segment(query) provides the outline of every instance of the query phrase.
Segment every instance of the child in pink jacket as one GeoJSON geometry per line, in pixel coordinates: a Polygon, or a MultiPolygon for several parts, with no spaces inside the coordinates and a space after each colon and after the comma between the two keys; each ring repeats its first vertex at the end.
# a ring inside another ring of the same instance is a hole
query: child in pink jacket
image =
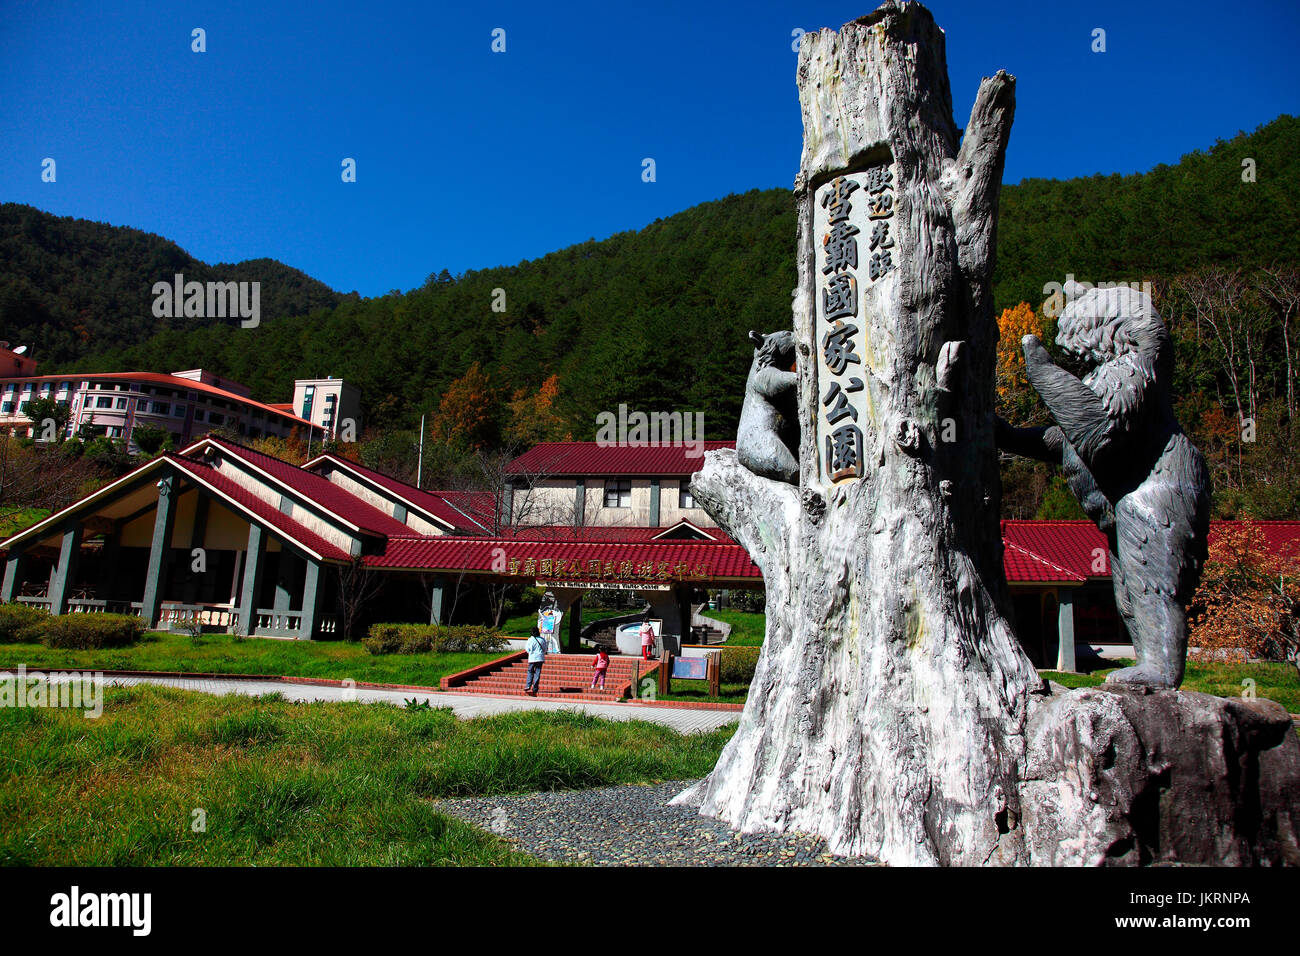
{"type": "Polygon", "coordinates": [[[605,680],[609,663],[609,655],[607,649],[601,648],[598,652],[593,664],[594,671],[591,686],[593,689],[599,686],[600,690],[605,688],[605,680]]]}

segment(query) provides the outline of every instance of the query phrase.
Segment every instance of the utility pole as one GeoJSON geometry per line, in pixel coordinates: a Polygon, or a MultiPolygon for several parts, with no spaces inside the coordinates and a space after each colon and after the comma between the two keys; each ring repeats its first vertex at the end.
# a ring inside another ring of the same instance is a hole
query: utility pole
{"type": "Polygon", "coordinates": [[[425,422],[426,415],[422,413],[421,422],[417,468],[417,488],[422,488],[422,465],[425,422]]]}

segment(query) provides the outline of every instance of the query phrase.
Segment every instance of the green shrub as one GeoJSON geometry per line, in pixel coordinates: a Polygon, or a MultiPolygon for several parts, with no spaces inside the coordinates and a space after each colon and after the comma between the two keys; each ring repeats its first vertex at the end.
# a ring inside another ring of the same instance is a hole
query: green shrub
{"type": "Polygon", "coordinates": [[[48,617],[41,625],[41,640],[47,647],[71,649],[98,649],[130,646],[139,642],[145,631],[145,622],[141,618],[128,615],[97,613],[91,614],[79,613],[48,617]]]}
{"type": "Polygon", "coordinates": [[[500,632],[481,626],[448,626],[394,623],[379,623],[371,626],[362,644],[373,655],[394,654],[443,653],[487,653],[505,650],[509,645],[500,632]]]}
{"type": "Polygon", "coordinates": [[[752,682],[761,648],[756,646],[728,646],[720,648],[720,679],[721,683],[748,684],[752,682]]]}
{"type": "Polygon", "coordinates": [[[749,590],[735,589],[728,592],[728,608],[751,613],[764,613],[766,609],[766,596],[764,590],[749,590]]]}
{"type": "Polygon", "coordinates": [[[16,603],[0,604],[0,643],[32,643],[39,642],[44,628],[52,618],[44,609],[14,602],[16,603]]]}

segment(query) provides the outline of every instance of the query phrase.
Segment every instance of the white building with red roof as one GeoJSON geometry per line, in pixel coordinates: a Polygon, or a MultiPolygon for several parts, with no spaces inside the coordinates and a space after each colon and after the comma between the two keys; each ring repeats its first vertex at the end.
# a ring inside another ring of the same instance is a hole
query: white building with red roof
{"type": "Polygon", "coordinates": [[[51,399],[70,408],[70,418],[64,435],[100,435],[123,440],[132,453],[139,451],[133,440],[135,428],[146,427],[170,433],[177,448],[217,428],[251,439],[266,435],[286,437],[296,432],[319,440],[336,437],[347,420],[353,422],[354,434],[361,434],[360,394],[343,380],[331,378],[296,381],[293,403],[266,403],[253,399],[247,386],[201,368],[168,373],[142,372],[37,374],[35,361],[0,346],[0,372],[11,373],[0,377],[0,429],[40,439],[44,433],[27,414],[29,404],[35,399],[51,399]]]}

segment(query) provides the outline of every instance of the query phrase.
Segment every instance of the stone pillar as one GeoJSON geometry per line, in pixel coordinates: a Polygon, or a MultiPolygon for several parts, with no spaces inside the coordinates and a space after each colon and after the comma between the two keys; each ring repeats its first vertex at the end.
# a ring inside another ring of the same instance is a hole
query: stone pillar
{"type": "Polygon", "coordinates": [[[49,591],[50,607],[50,614],[62,614],[66,612],[68,593],[75,580],[79,560],[83,529],[80,524],[74,524],[63,531],[60,554],[52,574],[49,591]]]}
{"type": "Polygon", "coordinates": [[[261,527],[255,524],[250,524],[247,548],[244,563],[244,572],[239,609],[240,617],[239,632],[246,636],[251,636],[255,629],[259,580],[265,556],[265,536],[261,527]]]}
{"type": "Polygon", "coordinates": [[[24,554],[19,550],[11,550],[6,558],[3,582],[3,589],[0,593],[0,600],[6,603],[14,601],[24,580],[24,554]]]}
{"type": "Polygon", "coordinates": [[[585,496],[586,484],[584,476],[576,479],[575,504],[575,516],[574,523],[575,527],[582,527],[585,523],[585,496]]]}
{"type": "Polygon", "coordinates": [[[569,619],[569,629],[566,653],[576,653],[580,651],[582,598],[580,595],[570,606],[568,611],[569,619]]]}
{"type": "Polygon", "coordinates": [[[661,486],[661,482],[659,478],[650,478],[650,504],[649,519],[648,523],[650,527],[659,527],[660,523],[661,486]]]}
{"type": "Polygon", "coordinates": [[[1062,588],[1057,590],[1058,610],[1058,650],[1057,671],[1074,672],[1076,668],[1073,604],[1073,589],[1062,588]]]}
{"type": "Polygon", "coordinates": [[[174,476],[166,476],[158,482],[159,493],[144,595],[142,601],[141,616],[149,628],[157,625],[160,610],[161,598],[165,585],[170,562],[170,549],[174,528],[177,482],[174,476]]]}
{"type": "Polygon", "coordinates": [[[440,626],[443,622],[443,612],[446,582],[442,576],[436,576],[430,590],[430,624],[440,626]]]}
{"type": "Polygon", "coordinates": [[[322,595],[321,578],[322,567],[319,562],[307,558],[304,580],[300,638],[307,640],[315,639],[317,624],[319,620],[322,595]]]}

